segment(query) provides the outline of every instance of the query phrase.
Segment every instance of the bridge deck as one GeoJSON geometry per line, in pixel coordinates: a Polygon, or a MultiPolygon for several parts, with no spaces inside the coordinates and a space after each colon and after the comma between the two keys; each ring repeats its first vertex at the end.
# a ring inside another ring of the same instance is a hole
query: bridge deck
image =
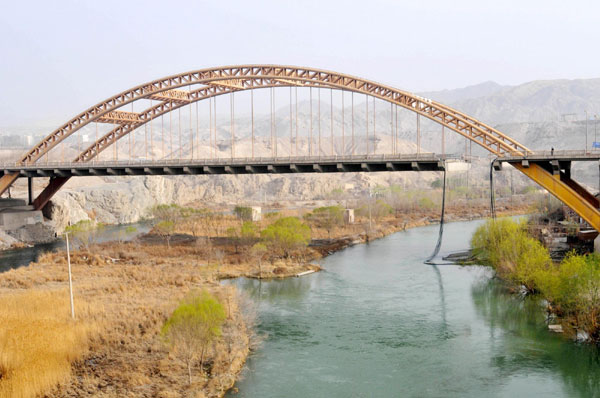
{"type": "Polygon", "coordinates": [[[596,149],[587,151],[581,150],[558,150],[553,152],[551,151],[537,151],[533,153],[529,153],[524,156],[508,156],[499,157],[498,160],[504,162],[519,162],[523,160],[536,161],[549,161],[553,160],[564,161],[600,161],[600,150],[596,149]]]}
{"type": "Polygon", "coordinates": [[[459,159],[455,156],[443,156],[429,153],[405,155],[386,155],[318,157],[253,158],[182,160],[94,161],[89,162],[47,163],[40,162],[32,165],[8,164],[0,164],[0,176],[18,172],[20,177],[65,177],[88,176],[137,175],[187,175],[242,174],[292,173],[374,172],[383,171],[439,171],[445,169],[445,161],[459,159]]]}

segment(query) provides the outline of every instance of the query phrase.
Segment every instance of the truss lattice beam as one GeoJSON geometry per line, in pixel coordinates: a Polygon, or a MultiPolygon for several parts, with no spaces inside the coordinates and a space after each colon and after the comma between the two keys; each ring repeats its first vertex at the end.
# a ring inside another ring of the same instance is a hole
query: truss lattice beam
{"type": "Polygon", "coordinates": [[[141,123],[142,121],[139,113],[129,112],[116,110],[107,113],[97,119],[98,122],[107,123],[119,123],[126,122],[130,123],[132,122],[137,123],[141,123]]]}
{"type": "Polygon", "coordinates": [[[150,99],[158,100],[163,101],[172,101],[186,103],[188,103],[192,100],[188,92],[180,90],[168,90],[164,91],[158,92],[149,96],[150,99]]]}
{"type": "Polygon", "coordinates": [[[134,101],[150,97],[185,86],[200,84],[240,90],[259,87],[266,87],[265,82],[272,84],[279,78],[278,85],[299,85],[307,87],[326,87],[347,90],[367,94],[409,109],[448,127],[499,156],[510,154],[522,155],[531,152],[526,147],[495,129],[458,111],[431,100],[367,80],[334,72],[302,67],[271,65],[245,65],[205,69],[171,76],[144,84],[118,94],[90,108],[73,118],[46,137],[22,157],[21,163],[33,163],[67,137],[87,124],[100,118],[106,114],[134,101]]]}

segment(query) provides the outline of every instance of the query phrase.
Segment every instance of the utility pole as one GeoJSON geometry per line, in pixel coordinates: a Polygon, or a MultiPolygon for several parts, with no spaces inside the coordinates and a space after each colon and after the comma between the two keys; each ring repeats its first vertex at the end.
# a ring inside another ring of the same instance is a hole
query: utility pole
{"type": "Polygon", "coordinates": [[[588,115],[587,110],[584,111],[585,115],[585,153],[587,153],[588,143],[588,115]]]}
{"type": "Polygon", "coordinates": [[[72,319],[75,319],[74,308],[73,292],[72,285],[72,278],[71,267],[70,254],[69,239],[68,232],[65,233],[66,241],[67,255],[68,269],[69,285],[70,301],[71,315],[72,319]]]}
{"type": "Polygon", "coordinates": [[[592,148],[596,148],[596,144],[597,140],[596,135],[596,127],[598,124],[598,115],[594,115],[594,145],[593,143],[592,148]]]}

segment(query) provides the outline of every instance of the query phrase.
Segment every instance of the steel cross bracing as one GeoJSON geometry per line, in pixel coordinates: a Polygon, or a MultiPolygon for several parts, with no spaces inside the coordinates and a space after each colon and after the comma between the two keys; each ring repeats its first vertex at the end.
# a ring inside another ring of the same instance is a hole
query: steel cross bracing
{"type": "MultiPolygon", "coordinates": [[[[118,124],[115,128],[100,137],[74,159],[75,163],[86,163],[92,161],[103,151],[141,126],[167,113],[201,100],[238,91],[272,87],[308,87],[336,89],[360,93],[397,105],[436,122],[474,142],[501,159],[535,156],[528,148],[490,126],[459,111],[432,100],[371,81],[339,73],[311,68],[274,65],[244,65],[203,69],[171,76],[140,85],[116,95],[84,111],[51,133],[24,155],[19,162],[22,166],[32,166],[42,157],[72,134],[92,122],[118,124]],[[119,108],[143,99],[159,102],[140,112],[128,112],[119,108]],[[179,89],[187,86],[189,91],[179,89]]],[[[574,190],[572,180],[556,178],[546,168],[534,166],[534,173],[513,162],[513,165],[564,201],[600,231],[600,214],[596,208],[588,208],[590,194],[578,186],[574,190]],[[553,179],[550,184],[545,172],[553,179]]],[[[56,191],[68,180],[69,176],[61,177],[56,174],[49,185],[36,200],[38,207],[43,206],[56,191]]],[[[0,194],[6,191],[22,173],[16,172],[5,172],[0,179],[0,194]]]]}

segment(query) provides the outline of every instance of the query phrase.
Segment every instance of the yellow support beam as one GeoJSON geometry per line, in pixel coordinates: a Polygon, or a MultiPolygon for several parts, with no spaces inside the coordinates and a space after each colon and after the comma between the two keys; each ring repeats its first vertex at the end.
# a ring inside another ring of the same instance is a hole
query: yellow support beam
{"type": "Polygon", "coordinates": [[[560,179],[560,175],[554,175],[537,164],[531,163],[529,167],[525,167],[517,163],[510,163],[516,168],[548,191],[568,206],[586,221],[595,229],[600,232],[600,211],[591,204],[581,195],[560,179]]]}

